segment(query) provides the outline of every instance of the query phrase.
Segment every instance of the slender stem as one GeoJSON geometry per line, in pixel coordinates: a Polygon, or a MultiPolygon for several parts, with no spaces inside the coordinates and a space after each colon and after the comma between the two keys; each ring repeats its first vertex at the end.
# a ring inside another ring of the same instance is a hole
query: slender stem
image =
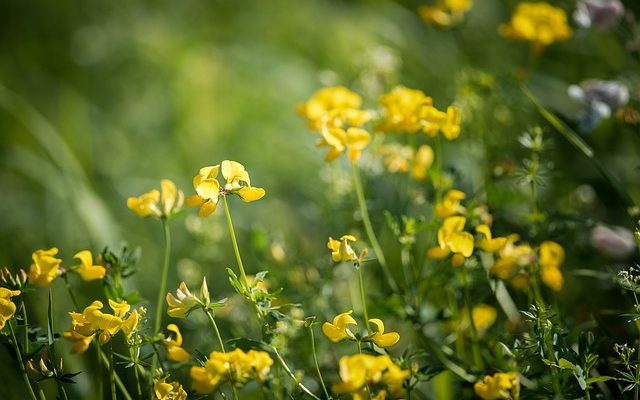
{"type": "Polygon", "coordinates": [[[73,304],[76,310],[79,311],[79,304],[73,292],[69,283],[67,273],[63,273],[62,276],[65,283],[65,286],[69,294],[73,304]]]}
{"type": "Polygon", "coordinates": [[[164,301],[169,267],[171,244],[170,232],[167,220],[163,218],[161,219],[164,237],[164,251],[163,262],[160,286],[157,297],[155,318],[154,325],[154,334],[156,334],[160,331],[162,319],[162,314],[164,307],[164,301]]]}
{"type": "Polygon", "coordinates": [[[315,344],[315,340],[313,328],[313,324],[309,324],[308,328],[309,330],[311,342],[312,353],[316,370],[323,390],[327,399],[331,398],[329,394],[322,376],[318,361],[316,349],[315,344]]]}
{"type": "Polygon", "coordinates": [[[305,386],[300,382],[298,380],[295,375],[287,365],[285,361],[274,346],[269,346],[270,348],[285,371],[302,391],[311,397],[315,400],[322,400],[312,392],[305,386]]]}
{"type": "Polygon", "coordinates": [[[138,359],[137,348],[129,347],[130,357],[131,357],[133,362],[134,362],[134,372],[136,383],[136,387],[139,400],[140,399],[142,399],[142,391],[140,381],[140,377],[138,369],[138,359]]]}
{"type": "Polygon", "coordinates": [[[367,330],[367,334],[372,334],[370,326],[369,319],[366,302],[366,298],[364,288],[363,276],[362,269],[362,265],[355,265],[358,272],[358,276],[360,296],[361,304],[367,330]]]}
{"type": "Polygon", "coordinates": [[[117,398],[115,386],[115,378],[113,352],[112,342],[110,340],[109,345],[109,378],[110,384],[111,398],[112,400],[116,400],[117,398]]]}
{"type": "Polygon", "coordinates": [[[28,320],[26,306],[26,305],[23,299],[22,304],[22,312],[24,331],[24,346],[25,352],[28,356],[29,350],[29,335],[28,320]]]}
{"type": "MultiPolygon", "coordinates": [[[[133,400],[127,389],[118,374],[115,371],[114,374],[115,382],[122,395],[125,400],[133,400]]],[[[110,364],[109,359],[104,353],[97,342],[94,340],[95,345],[98,353],[100,357],[101,364],[108,367],[110,364]]]]}
{"type": "Polygon", "coordinates": [[[68,400],[68,397],[65,389],[63,385],[61,384],[58,385],[58,390],[60,394],[62,399],[64,400],[68,400]]]}
{"type": "Polygon", "coordinates": [[[468,280],[467,281],[466,269],[462,273],[463,288],[464,292],[463,294],[465,305],[467,312],[467,317],[469,321],[471,341],[472,343],[472,352],[476,369],[480,371],[484,370],[484,364],[480,350],[477,329],[473,320],[473,314],[471,306],[470,298],[468,280]]]}
{"type": "Polygon", "coordinates": [[[26,387],[30,397],[33,400],[38,400],[34,392],[27,374],[24,364],[21,352],[15,334],[11,320],[8,323],[10,330],[12,341],[18,360],[20,370],[26,387]]]}
{"type": "Polygon", "coordinates": [[[47,400],[43,390],[40,388],[38,388],[38,396],[40,400],[47,400]]]}
{"type": "Polygon", "coordinates": [[[239,270],[240,272],[241,282],[247,291],[249,286],[246,274],[243,265],[237,242],[235,233],[228,205],[227,196],[223,196],[225,212],[226,217],[234,251],[239,270]]]}
{"type": "Polygon", "coordinates": [[[379,263],[381,267],[386,279],[390,286],[393,292],[399,292],[398,286],[388,267],[386,259],[372,227],[367,208],[359,172],[357,165],[353,164],[353,178],[359,207],[366,233],[379,263]]]}
{"type": "Polygon", "coordinates": [[[222,339],[218,328],[211,310],[207,309],[205,309],[205,313],[207,314],[208,319],[216,337],[217,342],[221,352],[225,352],[224,344],[222,339]]]}

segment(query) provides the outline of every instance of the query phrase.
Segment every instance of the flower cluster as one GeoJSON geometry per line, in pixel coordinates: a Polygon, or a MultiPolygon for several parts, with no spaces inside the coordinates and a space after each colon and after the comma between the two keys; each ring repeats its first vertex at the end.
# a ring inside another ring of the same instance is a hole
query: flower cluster
{"type": "Polygon", "coordinates": [[[440,28],[446,28],[460,23],[464,19],[464,14],[472,8],[473,4],[473,0],[437,0],[434,6],[422,6],[418,8],[418,13],[423,20],[428,24],[440,28]]]}
{"type": "Polygon", "coordinates": [[[170,180],[164,178],[161,182],[161,190],[154,189],[137,197],[131,197],[127,199],[127,204],[128,208],[141,217],[167,218],[180,211],[182,207],[184,199],[183,191],[177,189],[176,185],[170,180]]]}
{"type": "Polygon", "coordinates": [[[229,383],[233,385],[240,386],[251,380],[256,380],[260,382],[266,380],[270,372],[273,361],[268,353],[261,351],[249,350],[247,353],[237,348],[232,351],[227,353],[214,351],[210,354],[208,359],[203,366],[191,366],[190,375],[193,381],[193,389],[200,393],[206,394],[214,392],[222,383],[229,383]]]}
{"type": "Polygon", "coordinates": [[[208,216],[214,212],[217,206],[220,196],[225,196],[228,194],[233,194],[238,195],[244,202],[251,202],[261,199],[265,194],[265,190],[261,188],[251,186],[250,177],[244,166],[236,161],[224,160],[220,165],[208,166],[201,168],[193,180],[193,185],[196,192],[197,193],[187,198],[186,203],[187,207],[200,207],[199,215],[202,217],[208,216]],[[220,170],[225,181],[222,187],[217,179],[218,174],[220,170]]]}
{"type": "Polygon", "coordinates": [[[544,2],[523,2],[519,3],[509,23],[501,25],[499,31],[501,35],[511,39],[531,42],[534,51],[539,52],[552,43],[568,39],[572,35],[572,31],[568,24],[566,12],[561,9],[544,2]]]}
{"type": "Polygon", "coordinates": [[[105,344],[115,335],[121,330],[128,338],[136,329],[141,316],[136,309],[132,311],[127,315],[131,307],[126,301],[117,302],[109,299],[109,305],[114,312],[111,314],[102,312],[103,303],[99,301],[95,301],[90,305],[84,309],[82,313],[74,312],[69,313],[72,319],[70,329],[63,333],[63,337],[68,340],[75,342],[71,353],[83,353],[88,347],[95,336],[98,335],[100,344],[105,344]]]}
{"type": "Polygon", "coordinates": [[[2,330],[7,322],[14,316],[16,310],[16,306],[10,298],[20,295],[21,291],[19,290],[11,290],[0,286],[0,330],[2,330]]]}
{"type": "Polygon", "coordinates": [[[331,387],[336,394],[351,394],[354,400],[361,400],[369,398],[370,395],[377,391],[374,398],[378,399],[391,398],[403,398],[406,394],[404,387],[404,383],[410,375],[410,370],[404,370],[394,363],[388,355],[383,355],[377,356],[366,354],[358,354],[342,357],[339,362],[339,374],[341,382],[331,387]]]}
{"type": "Polygon", "coordinates": [[[37,250],[32,253],[32,262],[29,272],[29,283],[41,287],[48,287],[59,276],[67,272],[77,273],[84,281],[89,281],[103,279],[106,273],[106,268],[101,265],[95,265],[91,251],[83,250],[75,254],[74,258],[78,259],[81,263],[65,270],[61,265],[62,259],[56,257],[59,251],[56,247],[45,250],[37,250]]]}
{"type": "Polygon", "coordinates": [[[377,331],[373,332],[369,332],[367,336],[361,337],[357,336],[348,326],[353,325],[357,328],[357,321],[351,315],[353,310],[349,310],[336,316],[331,323],[326,321],[322,326],[322,330],[326,337],[334,343],[340,342],[344,340],[349,340],[367,342],[371,342],[382,348],[393,346],[399,341],[400,335],[396,332],[389,332],[385,333],[385,329],[383,321],[376,318],[367,320],[376,326],[377,331]]]}
{"type": "Polygon", "coordinates": [[[175,381],[167,382],[168,376],[162,377],[164,378],[154,380],[154,390],[155,400],[187,400],[187,394],[180,383],[175,381]]]}
{"type": "Polygon", "coordinates": [[[393,173],[410,173],[413,178],[419,181],[423,181],[427,178],[428,172],[434,160],[434,153],[432,147],[425,144],[420,146],[416,149],[410,146],[402,145],[395,143],[382,145],[378,149],[378,153],[383,156],[383,160],[388,172],[393,173]]]}
{"type": "Polygon", "coordinates": [[[479,381],[474,384],[475,393],[483,400],[509,399],[518,398],[520,390],[520,386],[518,374],[515,372],[499,372],[492,375],[488,375],[484,377],[482,381],[479,381]]]}

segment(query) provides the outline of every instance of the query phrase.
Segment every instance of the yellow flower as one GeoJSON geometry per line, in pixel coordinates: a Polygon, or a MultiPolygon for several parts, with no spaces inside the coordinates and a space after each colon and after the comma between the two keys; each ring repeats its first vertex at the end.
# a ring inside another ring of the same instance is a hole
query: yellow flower
{"type": "Polygon", "coordinates": [[[473,252],[474,246],[474,238],[470,233],[463,231],[466,222],[466,218],[461,216],[452,216],[446,218],[437,233],[438,241],[438,247],[428,249],[427,256],[434,259],[443,259],[449,256],[453,252],[452,265],[455,267],[462,265],[464,259],[470,257],[473,252]]]}
{"type": "Polygon", "coordinates": [[[137,310],[134,309],[130,314],[129,317],[124,320],[121,328],[124,334],[129,338],[136,330],[140,319],[140,315],[137,310]]]}
{"type": "Polygon", "coordinates": [[[429,169],[433,163],[434,159],[434,154],[433,150],[430,146],[426,145],[421,145],[415,153],[413,166],[411,171],[412,175],[415,179],[419,181],[423,181],[426,177],[429,169]]]}
{"type": "Polygon", "coordinates": [[[327,246],[332,252],[332,260],[335,262],[354,261],[358,259],[357,255],[348,242],[355,242],[356,238],[351,235],[343,235],[339,241],[334,239],[330,236],[328,241],[327,246]]]}
{"type": "Polygon", "coordinates": [[[514,372],[509,372],[505,373],[499,372],[492,376],[487,374],[482,381],[475,382],[474,387],[475,393],[484,400],[507,399],[517,398],[519,394],[520,388],[518,374],[514,372]]]}
{"type": "Polygon", "coordinates": [[[447,140],[453,140],[457,138],[460,134],[461,128],[460,126],[461,122],[461,112],[459,108],[452,106],[448,106],[446,114],[446,119],[441,123],[440,128],[443,134],[447,140]]]}
{"type": "Polygon", "coordinates": [[[71,350],[71,354],[79,354],[83,353],[87,350],[95,336],[95,333],[88,336],[85,336],[75,331],[63,331],[63,337],[68,340],[74,342],[71,350]]]}
{"type": "Polygon", "coordinates": [[[428,171],[432,164],[434,159],[433,149],[427,145],[421,145],[416,151],[409,146],[405,146],[394,143],[381,146],[378,151],[384,158],[384,162],[389,173],[405,173],[410,172],[415,179],[419,181],[426,179],[428,171]]]}
{"type": "Polygon", "coordinates": [[[179,211],[182,206],[184,198],[183,192],[177,189],[175,185],[171,180],[163,179],[161,182],[161,191],[154,189],[137,197],[131,197],[127,199],[127,207],[141,217],[147,217],[151,216],[159,218],[165,218],[179,211]]]}
{"type": "Polygon", "coordinates": [[[174,340],[170,337],[164,339],[164,343],[166,348],[167,354],[167,358],[172,361],[181,362],[189,360],[190,354],[186,350],[181,347],[183,342],[181,333],[177,325],[173,324],[169,324],[166,329],[174,333],[175,336],[174,340]]]}
{"type": "Polygon", "coordinates": [[[508,239],[505,237],[501,237],[493,238],[489,226],[485,224],[482,224],[476,227],[476,231],[485,237],[477,242],[477,247],[486,252],[491,253],[495,253],[502,249],[506,244],[508,239]]]}
{"type": "Polygon", "coordinates": [[[319,90],[313,94],[311,98],[304,103],[297,106],[297,111],[308,119],[310,129],[319,131],[326,121],[326,117],[334,111],[339,110],[339,111],[353,109],[358,109],[362,103],[361,97],[356,93],[342,86],[336,86],[332,87],[326,87],[319,90]]]}
{"type": "Polygon", "coordinates": [[[74,272],[78,273],[83,280],[88,281],[100,279],[104,278],[106,270],[103,266],[93,265],[93,260],[91,252],[87,250],[83,250],[75,254],[74,257],[80,261],[80,264],[76,266],[73,270],[74,272]]]}
{"type": "Polygon", "coordinates": [[[51,283],[58,275],[58,271],[62,260],[54,257],[58,252],[57,248],[54,247],[47,250],[38,250],[32,253],[32,259],[33,261],[30,267],[29,276],[29,282],[37,286],[44,287],[48,287],[51,283]]]}
{"type": "Polygon", "coordinates": [[[511,279],[519,275],[522,269],[530,264],[534,258],[534,253],[529,245],[516,245],[515,242],[519,241],[519,236],[515,234],[508,236],[505,245],[497,253],[498,257],[490,268],[491,272],[499,278],[505,280],[511,279]]]}
{"type": "Polygon", "coordinates": [[[203,367],[195,366],[191,367],[190,371],[190,375],[193,381],[193,389],[197,392],[205,394],[211,393],[217,389],[222,383],[229,382],[232,384],[243,384],[250,380],[264,381],[267,377],[270,371],[273,361],[268,353],[260,351],[250,350],[246,353],[239,349],[234,349],[233,351],[225,353],[213,351],[208,358],[203,367]]]}
{"type": "Polygon", "coordinates": [[[561,9],[544,2],[523,2],[519,3],[509,23],[501,25],[499,31],[501,35],[511,39],[531,42],[534,51],[539,52],[552,43],[558,41],[566,40],[572,35],[572,31],[567,22],[567,17],[565,11],[561,9]]]}
{"type": "Polygon", "coordinates": [[[171,382],[166,382],[168,376],[158,380],[154,379],[154,388],[155,400],[187,400],[187,394],[180,383],[175,381],[171,382]]]}
{"type": "Polygon", "coordinates": [[[483,335],[495,322],[497,318],[497,310],[493,307],[486,304],[479,304],[472,309],[472,318],[474,326],[479,335],[483,335]]]}
{"type": "Polygon", "coordinates": [[[559,268],[543,268],[540,270],[542,282],[553,290],[555,291],[559,291],[563,288],[564,284],[564,279],[562,273],[559,268]]]}
{"type": "Polygon", "coordinates": [[[432,103],[432,98],[425,95],[425,93],[416,89],[410,89],[403,86],[397,86],[388,93],[380,97],[380,103],[384,109],[383,120],[377,128],[384,132],[390,132],[414,134],[423,129],[424,123],[422,117],[425,113],[425,109],[433,108],[432,103]]]}
{"type": "Polygon", "coordinates": [[[20,295],[20,290],[11,290],[6,288],[0,287],[0,330],[2,330],[7,322],[14,316],[16,309],[16,305],[11,301],[11,297],[20,295]]]}
{"type": "Polygon", "coordinates": [[[434,6],[422,6],[418,8],[419,15],[427,24],[441,28],[445,28],[455,24],[461,22],[464,16],[464,13],[470,10],[473,4],[473,0],[438,0],[434,6]]]}
{"type": "Polygon", "coordinates": [[[370,320],[368,321],[376,325],[378,331],[367,336],[367,340],[370,340],[378,346],[384,348],[392,346],[396,344],[400,340],[400,335],[396,332],[391,332],[385,333],[384,324],[382,320],[375,318],[370,320]]]}
{"type": "Polygon", "coordinates": [[[196,194],[189,197],[186,201],[187,207],[200,207],[199,216],[206,217],[215,211],[220,195],[235,194],[239,196],[244,202],[251,202],[261,199],[265,194],[265,190],[261,188],[251,186],[248,173],[243,165],[237,162],[228,160],[224,160],[221,165],[209,166],[201,168],[193,180],[193,184],[196,194]],[[225,184],[222,188],[217,179],[220,169],[225,180],[225,184]]]}
{"type": "Polygon", "coordinates": [[[322,326],[322,331],[332,342],[336,343],[346,339],[355,340],[355,336],[349,328],[349,325],[357,325],[356,320],[351,316],[352,310],[350,310],[337,316],[333,319],[333,323],[325,322],[322,326]]]}
{"type": "Polygon", "coordinates": [[[545,241],[540,245],[539,254],[539,261],[541,278],[543,283],[555,291],[560,291],[564,284],[564,278],[559,268],[563,263],[565,255],[564,249],[558,243],[550,241],[545,241]]]}
{"type": "Polygon", "coordinates": [[[95,301],[81,313],[73,312],[68,313],[72,318],[70,330],[66,332],[62,335],[69,340],[76,342],[72,351],[77,352],[81,352],[85,351],[94,335],[99,333],[99,340],[101,344],[108,342],[112,336],[116,334],[121,328],[123,321],[121,318],[99,311],[104,307],[101,301],[95,301]]]}
{"type": "Polygon", "coordinates": [[[467,210],[461,205],[461,201],[465,199],[466,196],[464,192],[455,189],[451,189],[445,194],[441,203],[436,204],[435,208],[435,212],[437,217],[443,219],[455,215],[464,214],[467,210]]]}
{"type": "Polygon", "coordinates": [[[364,129],[356,127],[349,127],[345,129],[341,127],[337,128],[333,127],[326,127],[321,130],[322,137],[318,142],[318,146],[329,146],[329,151],[325,157],[325,161],[329,162],[334,160],[346,151],[348,157],[352,163],[356,163],[360,159],[362,151],[364,150],[370,141],[370,134],[364,129]]]}
{"type": "Polygon", "coordinates": [[[377,356],[365,354],[359,354],[350,356],[343,356],[339,362],[339,375],[342,381],[332,387],[335,394],[352,394],[354,399],[367,399],[366,385],[377,386],[382,385],[387,387],[383,390],[384,394],[379,393],[373,398],[384,399],[387,391],[391,398],[403,398],[406,394],[403,385],[410,374],[410,370],[404,370],[395,364],[388,355],[377,356]]]}
{"type": "Polygon", "coordinates": [[[200,305],[200,301],[191,293],[185,283],[181,282],[177,290],[175,296],[171,293],[167,293],[166,300],[168,307],[167,314],[172,317],[179,318],[185,317],[195,306],[200,305]]]}

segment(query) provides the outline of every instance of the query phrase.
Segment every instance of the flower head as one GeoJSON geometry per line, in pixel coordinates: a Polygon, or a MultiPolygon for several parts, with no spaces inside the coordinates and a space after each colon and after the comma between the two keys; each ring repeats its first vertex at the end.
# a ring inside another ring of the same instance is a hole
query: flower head
{"type": "Polygon", "coordinates": [[[141,217],[147,217],[166,218],[179,211],[182,206],[184,198],[182,191],[178,190],[173,182],[164,178],[161,182],[161,191],[154,189],[137,197],[131,197],[127,199],[127,204],[128,208],[141,217]]]}
{"type": "Polygon", "coordinates": [[[11,301],[11,297],[20,295],[21,291],[19,290],[11,290],[6,288],[0,287],[0,330],[2,330],[7,322],[14,316],[16,309],[16,305],[11,301]]]}
{"type": "Polygon", "coordinates": [[[355,242],[356,238],[351,235],[343,235],[340,240],[336,240],[331,237],[330,236],[328,241],[327,246],[332,252],[331,256],[333,261],[336,262],[355,261],[359,259],[355,252],[352,248],[349,242],[355,242]]]}
{"type": "Polygon", "coordinates": [[[470,10],[473,4],[473,0],[438,0],[434,6],[422,6],[418,8],[418,15],[428,24],[440,28],[445,28],[456,24],[462,21],[465,13],[470,10]]]}
{"type": "Polygon", "coordinates": [[[446,217],[437,233],[438,241],[438,247],[430,248],[426,256],[435,259],[444,259],[453,253],[452,261],[452,265],[456,267],[462,265],[464,259],[470,257],[473,252],[474,246],[474,237],[469,233],[464,231],[464,227],[466,223],[466,218],[461,216],[446,217]]]}
{"type": "Polygon", "coordinates": [[[379,397],[372,398],[383,398],[388,393],[391,398],[403,398],[406,394],[403,385],[410,374],[410,370],[404,370],[394,363],[388,355],[377,356],[366,354],[358,354],[350,356],[343,356],[339,362],[339,374],[341,382],[332,387],[335,394],[352,394],[354,399],[364,399],[367,394],[367,385],[371,388],[376,387],[380,388],[379,397]]]}
{"type": "Polygon", "coordinates": [[[160,379],[154,379],[154,388],[155,400],[187,400],[187,394],[180,383],[176,381],[170,382],[166,382],[169,376],[166,376],[160,379]]]}
{"type": "Polygon", "coordinates": [[[445,194],[441,203],[436,204],[435,208],[435,212],[437,217],[442,219],[446,218],[450,216],[464,214],[466,211],[465,207],[461,205],[461,201],[466,198],[466,194],[460,190],[452,189],[445,194]]]}
{"type": "Polygon", "coordinates": [[[51,283],[58,275],[59,270],[62,260],[54,256],[59,252],[57,248],[54,247],[47,250],[38,250],[32,253],[32,262],[29,273],[29,282],[37,286],[44,287],[48,287],[51,283]]]}
{"type": "Polygon", "coordinates": [[[473,324],[475,328],[479,335],[483,335],[495,322],[497,317],[497,312],[496,308],[486,304],[479,304],[473,308],[471,313],[473,324]]]}
{"type": "Polygon", "coordinates": [[[327,124],[327,120],[340,114],[344,115],[346,110],[348,112],[359,109],[362,103],[362,98],[356,93],[342,86],[335,86],[333,87],[327,87],[320,89],[308,100],[297,107],[297,111],[308,120],[310,129],[319,131],[323,125],[327,124]]]}
{"type": "Polygon", "coordinates": [[[533,47],[534,51],[539,52],[547,46],[554,42],[568,39],[572,35],[572,31],[567,22],[567,17],[565,11],[561,9],[544,2],[521,2],[518,5],[508,24],[504,24],[500,26],[500,31],[501,35],[515,40],[519,40],[531,42],[533,47]]]}
{"type": "Polygon", "coordinates": [[[200,300],[196,296],[191,293],[185,283],[181,282],[174,296],[172,293],[167,293],[166,300],[168,307],[167,314],[172,317],[179,318],[185,317],[191,310],[201,304],[200,300]]]}
{"type": "Polygon", "coordinates": [[[93,264],[93,258],[91,252],[87,250],[83,250],[75,254],[74,257],[80,261],[80,264],[76,266],[73,270],[74,272],[78,273],[83,280],[88,281],[100,279],[104,278],[106,270],[103,266],[93,264]]]}
{"type": "Polygon", "coordinates": [[[474,384],[474,390],[477,395],[484,400],[506,399],[517,398],[520,390],[520,386],[518,374],[514,372],[509,372],[505,373],[499,372],[493,375],[486,375],[481,382],[480,380],[474,384]]]}
{"type": "Polygon", "coordinates": [[[411,173],[412,177],[419,181],[424,181],[427,177],[428,171],[432,164],[434,159],[434,153],[432,148],[427,145],[422,145],[416,150],[409,146],[405,146],[395,143],[381,146],[378,151],[384,158],[384,162],[389,173],[411,173]]]}
{"type": "Polygon", "coordinates": [[[332,323],[326,322],[322,326],[322,331],[332,342],[336,343],[346,339],[354,340],[355,336],[349,328],[349,325],[357,325],[356,320],[351,316],[352,312],[350,309],[349,311],[339,314],[334,318],[332,323]]]}
{"type": "Polygon", "coordinates": [[[493,238],[491,231],[488,225],[484,224],[476,226],[476,231],[485,237],[478,241],[477,247],[486,252],[491,253],[495,253],[500,250],[506,245],[507,241],[507,237],[499,237],[493,238]]]}
{"type": "Polygon", "coordinates": [[[172,361],[181,362],[189,360],[190,355],[182,346],[182,342],[183,342],[181,333],[177,325],[173,324],[169,324],[167,327],[167,330],[173,333],[175,337],[168,337],[164,339],[164,343],[167,353],[167,358],[172,361]]]}
{"type": "Polygon", "coordinates": [[[329,147],[329,151],[325,157],[325,161],[333,161],[346,151],[348,157],[354,165],[360,159],[362,151],[364,150],[370,141],[370,134],[364,129],[357,127],[350,127],[346,128],[338,127],[324,127],[321,131],[322,137],[318,142],[318,146],[325,146],[329,147]]]}
{"type": "Polygon", "coordinates": [[[383,321],[379,319],[376,318],[368,320],[377,327],[377,331],[372,333],[368,335],[366,339],[370,340],[378,346],[384,348],[392,346],[396,344],[400,339],[400,335],[396,332],[391,332],[385,333],[385,329],[383,321]]]}

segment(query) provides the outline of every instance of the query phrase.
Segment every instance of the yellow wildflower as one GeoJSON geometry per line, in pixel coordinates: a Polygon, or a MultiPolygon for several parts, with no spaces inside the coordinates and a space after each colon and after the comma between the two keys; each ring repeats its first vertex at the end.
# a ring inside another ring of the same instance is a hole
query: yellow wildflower
{"type": "Polygon", "coordinates": [[[486,304],[479,304],[473,308],[471,314],[473,323],[475,328],[479,335],[483,335],[495,322],[497,318],[497,312],[496,308],[486,304]]]}
{"type": "Polygon", "coordinates": [[[154,388],[155,400],[187,400],[187,394],[180,383],[176,381],[170,382],[166,382],[168,376],[158,379],[154,379],[154,388]]]}
{"type": "Polygon", "coordinates": [[[369,323],[370,322],[377,326],[377,331],[367,336],[367,340],[370,340],[378,346],[384,348],[392,346],[396,344],[400,340],[400,335],[396,332],[391,332],[385,333],[384,322],[379,319],[375,318],[373,319],[369,319],[369,323]]]}
{"type": "Polygon", "coordinates": [[[248,173],[243,165],[237,162],[228,160],[224,160],[221,165],[209,166],[201,168],[193,180],[193,184],[196,194],[189,197],[186,201],[187,207],[200,207],[199,216],[206,217],[215,211],[220,195],[235,194],[239,196],[244,202],[250,202],[258,200],[265,195],[265,190],[261,188],[251,186],[248,173]],[[217,179],[217,175],[221,171],[226,184],[222,188],[217,179]]]}
{"type": "Polygon", "coordinates": [[[402,369],[394,363],[388,355],[377,356],[366,354],[358,354],[350,356],[343,356],[339,362],[339,375],[342,381],[332,387],[335,394],[352,394],[354,399],[365,399],[367,386],[384,386],[384,394],[379,393],[373,398],[384,399],[387,392],[390,398],[402,398],[407,395],[402,385],[410,375],[410,371],[402,369]]]}
{"type": "Polygon", "coordinates": [[[172,361],[181,362],[189,360],[190,355],[182,346],[182,342],[183,342],[181,333],[177,325],[173,324],[169,324],[166,329],[174,333],[175,338],[168,337],[164,339],[164,343],[166,348],[167,354],[167,358],[172,361]]]}
{"type": "Polygon", "coordinates": [[[466,196],[464,192],[454,189],[450,189],[444,196],[442,202],[435,205],[435,212],[437,217],[442,219],[446,218],[450,216],[464,214],[466,211],[465,207],[461,205],[461,201],[465,199],[466,196]]]}
{"type": "Polygon", "coordinates": [[[380,97],[380,103],[384,109],[383,120],[377,128],[384,132],[390,132],[414,134],[423,129],[424,123],[422,118],[425,113],[425,109],[433,108],[432,103],[432,98],[425,95],[425,93],[416,89],[410,89],[403,86],[397,86],[388,93],[380,97]]]}
{"type": "Polygon", "coordinates": [[[515,242],[519,241],[519,236],[515,234],[508,236],[505,244],[497,253],[497,258],[489,270],[500,279],[507,280],[512,279],[522,272],[522,269],[532,263],[534,259],[534,253],[529,245],[516,245],[515,242]]]}
{"type": "Polygon", "coordinates": [[[16,309],[16,305],[11,301],[11,297],[20,295],[20,290],[11,290],[6,288],[0,287],[0,330],[2,330],[7,322],[14,316],[16,309]]]}
{"type": "Polygon", "coordinates": [[[452,216],[446,218],[437,233],[438,241],[438,246],[428,250],[427,257],[435,259],[444,259],[453,253],[452,261],[452,265],[456,267],[462,265],[464,259],[470,257],[473,252],[474,246],[474,239],[471,234],[463,230],[466,222],[466,218],[461,216],[452,216]]]}
{"type": "Polygon", "coordinates": [[[181,282],[177,290],[175,296],[171,293],[167,293],[166,300],[168,307],[167,312],[169,316],[177,318],[185,317],[193,308],[201,304],[199,300],[191,293],[185,283],[181,282]]]}
{"type": "Polygon", "coordinates": [[[370,135],[366,130],[356,127],[341,128],[343,127],[324,127],[321,131],[322,137],[318,142],[318,146],[328,146],[329,150],[325,157],[326,162],[332,161],[339,157],[346,150],[348,158],[355,164],[360,159],[362,151],[364,150],[370,141],[370,135]]]}
{"type": "Polygon", "coordinates": [[[378,151],[384,158],[384,162],[389,173],[406,173],[410,172],[413,177],[419,181],[426,179],[428,171],[432,164],[434,159],[433,149],[427,145],[422,145],[416,150],[409,146],[405,146],[395,143],[381,146],[378,151]]]}
{"type": "Polygon", "coordinates": [[[346,339],[355,340],[355,336],[349,328],[349,325],[357,325],[356,320],[351,316],[352,310],[347,311],[347,312],[339,314],[334,318],[332,323],[326,322],[322,326],[322,331],[332,342],[336,343],[346,339]]]}
{"type": "Polygon", "coordinates": [[[461,122],[461,113],[460,109],[454,106],[448,106],[446,114],[446,118],[442,121],[440,125],[440,129],[444,136],[448,140],[453,140],[457,138],[460,134],[461,128],[460,126],[461,122]]]}
{"type": "Polygon", "coordinates": [[[473,0],[438,0],[434,6],[422,6],[418,8],[418,15],[428,24],[436,27],[443,28],[449,27],[462,21],[465,12],[469,11],[473,4],[473,0]]]}
{"type": "Polygon", "coordinates": [[[487,374],[482,381],[475,382],[474,387],[475,393],[484,400],[507,399],[518,398],[520,387],[518,374],[514,372],[509,372],[505,373],[499,372],[492,376],[487,374]]]}
{"type": "Polygon", "coordinates": [[[477,242],[477,247],[486,252],[491,253],[495,253],[502,249],[506,244],[508,239],[505,237],[499,237],[493,238],[489,226],[485,224],[482,224],[476,227],[476,231],[485,237],[477,242]]]}
{"type": "Polygon", "coordinates": [[[567,17],[565,11],[561,9],[544,2],[523,2],[519,3],[509,23],[501,25],[499,31],[501,35],[511,39],[531,42],[534,51],[539,52],[552,43],[558,41],[566,40],[572,35],[572,31],[567,22],[567,17]]]}
{"type": "Polygon", "coordinates": [[[235,349],[226,353],[213,351],[203,367],[195,366],[191,367],[190,371],[190,375],[193,380],[193,389],[197,392],[205,394],[214,392],[220,385],[226,382],[233,384],[243,384],[250,380],[264,381],[268,377],[273,361],[267,352],[250,350],[246,353],[239,349],[235,349]]]}
{"type": "Polygon", "coordinates": [[[58,252],[57,248],[54,247],[47,250],[38,250],[32,253],[32,262],[29,273],[29,282],[37,286],[44,287],[48,287],[54,279],[58,276],[58,272],[62,260],[54,257],[58,252]]]}
{"type": "Polygon", "coordinates": [[[74,272],[78,273],[83,280],[88,281],[100,279],[104,278],[106,270],[103,266],[93,264],[93,258],[91,252],[87,250],[83,250],[75,254],[74,257],[80,261],[80,264],[76,266],[73,270],[74,272]]]}
{"type": "Polygon", "coordinates": [[[328,241],[327,246],[332,252],[332,260],[335,262],[354,261],[358,259],[358,257],[355,252],[350,245],[349,242],[354,242],[358,239],[351,235],[343,235],[339,241],[334,239],[330,236],[328,241]]]}
{"type": "Polygon", "coordinates": [[[179,211],[182,206],[184,198],[183,192],[177,189],[175,184],[171,180],[165,179],[161,179],[161,191],[154,189],[137,197],[131,197],[127,199],[127,207],[141,217],[150,217],[165,218],[179,211]]]}
{"type": "Polygon", "coordinates": [[[319,90],[313,94],[311,98],[304,103],[297,106],[297,111],[308,119],[310,129],[319,131],[326,122],[326,117],[333,112],[346,110],[357,109],[362,105],[362,98],[356,93],[342,86],[335,86],[333,87],[326,87],[319,90]]]}
{"type": "Polygon", "coordinates": [[[434,159],[434,154],[433,150],[430,146],[426,145],[421,145],[417,150],[414,157],[414,161],[411,173],[414,178],[419,181],[426,179],[427,175],[429,169],[433,163],[434,159]]]}
{"type": "Polygon", "coordinates": [[[558,243],[550,241],[545,241],[540,245],[539,254],[539,261],[541,279],[543,283],[555,291],[560,291],[564,284],[564,279],[562,274],[560,268],[564,260],[565,254],[564,249],[558,243]]]}

